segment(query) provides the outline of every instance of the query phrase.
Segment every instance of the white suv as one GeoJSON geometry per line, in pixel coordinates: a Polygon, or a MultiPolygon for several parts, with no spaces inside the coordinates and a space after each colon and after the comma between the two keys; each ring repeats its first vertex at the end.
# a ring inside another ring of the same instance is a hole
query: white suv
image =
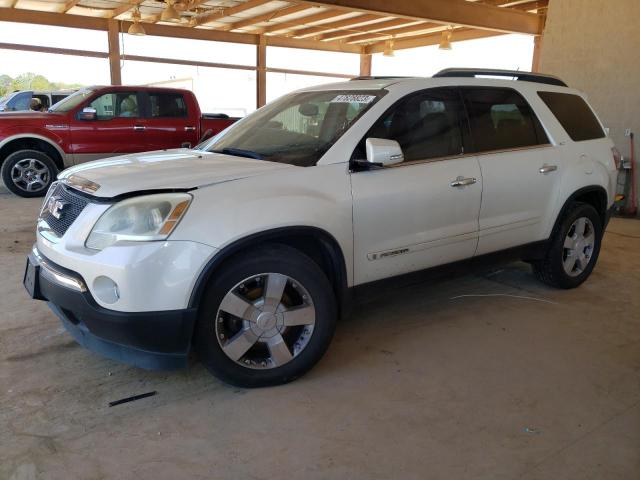
{"type": "Polygon", "coordinates": [[[330,344],[337,318],[343,314],[355,288],[451,263],[499,253],[527,260],[540,280],[563,289],[579,286],[594,269],[614,195],[617,153],[583,95],[554,77],[525,72],[446,70],[431,78],[371,78],[305,89],[280,98],[192,150],[181,149],[126,156],[79,165],[63,172],[45,199],[37,228],[37,243],[29,257],[23,283],[34,298],[46,300],[78,342],[95,351],[146,368],[184,367],[192,347],[208,369],[224,381],[241,386],[263,386],[287,382],[310,370],[330,344]]]}

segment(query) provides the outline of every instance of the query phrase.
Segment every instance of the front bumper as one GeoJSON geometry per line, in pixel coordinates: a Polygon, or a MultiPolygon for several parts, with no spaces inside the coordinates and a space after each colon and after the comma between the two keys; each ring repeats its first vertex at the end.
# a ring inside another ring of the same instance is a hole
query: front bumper
{"type": "MultiPolygon", "coordinates": [[[[107,357],[146,369],[167,369],[183,367],[187,365],[193,330],[196,319],[196,308],[149,312],[123,312],[108,309],[98,305],[87,288],[83,278],[76,273],[53,263],[34,249],[27,260],[33,267],[30,272],[34,278],[28,281],[33,282],[27,289],[33,298],[47,301],[50,307],[76,341],[88,349],[107,357]]],[[[29,276],[29,266],[26,267],[25,287],[29,276]]]]}

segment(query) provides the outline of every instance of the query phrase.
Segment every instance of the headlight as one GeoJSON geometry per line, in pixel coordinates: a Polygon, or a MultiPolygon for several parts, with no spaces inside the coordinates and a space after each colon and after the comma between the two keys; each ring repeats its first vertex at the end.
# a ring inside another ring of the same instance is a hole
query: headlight
{"type": "Polygon", "coordinates": [[[86,247],[95,250],[101,250],[119,241],[150,241],[165,240],[171,233],[186,211],[192,199],[191,195],[184,193],[171,193],[169,194],[157,194],[132,198],[120,202],[110,207],[99,219],[94,226],[85,243],[86,247]]]}

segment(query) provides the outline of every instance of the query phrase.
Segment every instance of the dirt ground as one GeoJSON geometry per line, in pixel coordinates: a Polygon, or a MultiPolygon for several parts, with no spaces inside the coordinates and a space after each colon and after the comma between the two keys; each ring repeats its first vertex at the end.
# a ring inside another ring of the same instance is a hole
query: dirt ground
{"type": "Polygon", "coordinates": [[[149,372],[115,363],[78,347],[43,302],[29,300],[21,285],[25,256],[34,241],[35,218],[41,201],[15,198],[1,188],[0,199],[0,479],[392,479],[541,479],[640,479],[640,221],[614,219],[610,225],[596,271],[582,287],[569,291],[552,290],[536,282],[523,262],[481,273],[387,292],[359,306],[351,317],[341,323],[328,354],[309,375],[291,384],[271,389],[243,390],[223,385],[196,363],[187,370],[168,373],[149,372]],[[156,390],[156,396],[109,408],[109,401],[156,390]]]}

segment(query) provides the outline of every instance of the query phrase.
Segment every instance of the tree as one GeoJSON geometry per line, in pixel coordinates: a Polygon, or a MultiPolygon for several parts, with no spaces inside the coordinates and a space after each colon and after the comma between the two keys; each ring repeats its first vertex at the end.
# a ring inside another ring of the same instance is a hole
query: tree
{"type": "Polygon", "coordinates": [[[68,84],[61,82],[50,82],[47,78],[41,75],[30,72],[29,72],[18,75],[17,77],[13,78],[5,74],[0,74],[0,97],[15,90],[54,90],[74,89],[81,88],[82,84],[68,84]]]}

